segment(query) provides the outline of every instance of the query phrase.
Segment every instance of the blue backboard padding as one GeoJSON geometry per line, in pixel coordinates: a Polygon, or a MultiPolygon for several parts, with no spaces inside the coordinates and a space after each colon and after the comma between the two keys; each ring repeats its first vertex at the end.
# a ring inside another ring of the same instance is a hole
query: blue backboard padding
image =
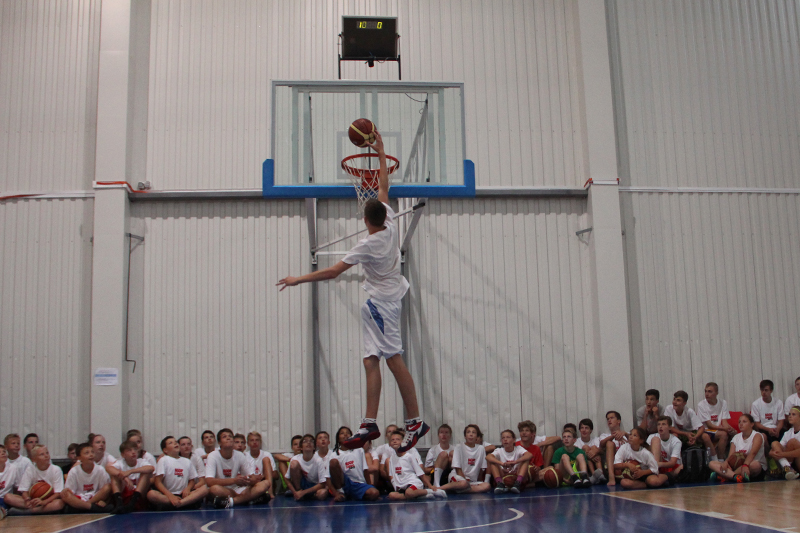
{"type": "MultiPolygon", "coordinates": [[[[262,178],[263,182],[263,196],[270,198],[355,198],[356,194],[353,185],[274,185],[274,159],[266,159],[263,164],[262,178]]],[[[474,163],[470,160],[464,160],[464,185],[429,185],[395,184],[391,186],[389,193],[390,198],[410,197],[421,198],[446,197],[475,197],[475,170],[474,163]]]]}

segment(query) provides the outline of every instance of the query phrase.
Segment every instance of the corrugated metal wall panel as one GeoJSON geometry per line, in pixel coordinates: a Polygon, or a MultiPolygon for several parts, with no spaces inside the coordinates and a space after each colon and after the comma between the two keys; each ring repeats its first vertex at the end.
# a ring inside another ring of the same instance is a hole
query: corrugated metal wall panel
{"type": "MultiPolygon", "coordinates": [[[[410,319],[406,361],[416,380],[421,410],[435,426],[447,421],[458,435],[467,423],[479,423],[489,441],[498,442],[500,431],[528,417],[538,423],[541,434],[558,432],[563,424],[589,415],[601,420],[605,408],[596,402],[594,353],[591,346],[592,328],[588,247],[574,233],[588,225],[585,200],[437,200],[429,202],[416,232],[406,266],[411,289],[406,303],[410,319]]],[[[354,424],[363,416],[364,380],[361,359],[360,305],[367,297],[360,287],[363,274],[351,268],[342,278],[320,285],[320,327],[322,374],[322,427],[333,431],[341,424],[354,424]]],[[[361,223],[354,215],[355,202],[322,202],[320,212],[320,241],[356,230],[361,223]]],[[[402,403],[390,372],[384,366],[384,390],[379,418],[381,424],[402,421],[402,403]]],[[[341,257],[327,257],[320,261],[320,269],[335,263],[341,257]]],[[[338,249],[347,250],[356,240],[339,245],[338,249]]]]}
{"type": "Polygon", "coordinates": [[[610,11],[616,15],[612,41],[614,63],[617,124],[622,142],[620,169],[624,185],[653,186],[797,188],[800,184],[800,74],[799,4],[796,0],[736,1],[707,1],[642,2],[635,0],[609,0],[610,11]]]}
{"type": "Polygon", "coordinates": [[[311,384],[309,286],[278,293],[275,283],[284,276],[309,270],[308,241],[302,201],[235,201],[134,204],[133,215],[145,228],[143,270],[132,274],[144,288],[142,327],[143,354],[131,354],[132,358],[140,357],[144,379],[144,431],[146,435],[186,434],[197,440],[203,430],[229,427],[238,432],[261,431],[266,448],[286,449],[293,433],[314,430],[311,384]]]}
{"type": "Polygon", "coordinates": [[[51,191],[89,189],[94,173],[95,127],[99,33],[100,0],[76,0],[52,2],[41,0],[28,0],[0,3],[0,191],[51,191]]]}
{"type": "Polygon", "coordinates": [[[53,457],[65,457],[68,443],[83,440],[89,431],[90,340],[92,199],[0,202],[0,369],[0,424],[4,434],[36,432],[53,457]]]}
{"type": "Polygon", "coordinates": [[[689,392],[691,405],[703,398],[703,387],[707,381],[717,382],[731,409],[747,412],[752,401],[759,396],[758,381],[771,378],[776,384],[776,396],[783,400],[794,391],[794,379],[798,373],[796,354],[800,351],[800,336],[796,328],[800,306],[800,255],[795,244],[800,233],[800,196],[789,194],[694,194],[643,193],[623,195],[633,354],[642,361],[636,393],[642,399],[647,388],[659,388],[662,394],[662,404],[670,404],[672,392],[682,389],[689,392]]]}
{"type": "MultiPolygon", "coordinates": [[[[575,1],[517,0],[510,2],[381,2],[374,4],[349,1],[262,2],[254,0],[241,2],[154,0],[152,9],[147,174],[156,189],[252,188],[261,186],[261,164],[270,155],[270,81],[274,79],[337,79],[338,37],[342,15],[381,15],[398,17],[404,81],[465,81],[466,87],[467,158],[475,160],[478,185],[581,186],[586,179],[582,136],[583,120],[579,103],[575,1]]],[[[343,79],[397,80],[396,63],[377,64],[373,70],[353,61],[342,64],[343,79]]]]}

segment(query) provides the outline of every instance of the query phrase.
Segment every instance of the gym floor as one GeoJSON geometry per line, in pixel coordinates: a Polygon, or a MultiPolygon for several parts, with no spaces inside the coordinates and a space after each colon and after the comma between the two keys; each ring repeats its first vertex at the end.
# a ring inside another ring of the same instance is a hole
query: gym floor
{"type": "Polygon", "coordinates": [[[539,489],[526,491],[519,495],[453,495],[446,501],[389,502],[385,500],[372,503],[349,502],[338,504],[330,502],[296,503],[290,498],[279,496],[268,505],[243,507],[232,510],[207,510],[160,513],[139,513],[122,516],[77,515],[44,517],[10,516],[0,523],[0,532],[50,533],[70,531],[79,533],[126,532],[202,531],[206,533],[237,533],[255,531],[297,532],[302,531],[440,532],[461,530],[503,532],[568,530],[573,532],[606,531],[646,531],[670,533],[695,529],[705,532],[744,532],[769,530],[800,533],[797,503],[800,499],[800,481],[768,481],[748,484],[703,484],[662,489],[631,491],[600,486],[585,490],[566,488],[555,490],[539,489]]]}

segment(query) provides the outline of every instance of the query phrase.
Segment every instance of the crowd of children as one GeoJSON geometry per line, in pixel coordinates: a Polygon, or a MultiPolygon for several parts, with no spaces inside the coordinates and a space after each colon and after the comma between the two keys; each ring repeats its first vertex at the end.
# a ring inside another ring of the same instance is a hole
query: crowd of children
{"type": "Polygon", "coordinates": [[[769,474],[791,480],[800,478],[800,377],[795,381],[796,393],[783,402],[771,396],[775,385],[767,379],[760,383],[761,395],[738,419],[737,428],[730,426],[731,415],[715,383],[708,383],[696,410],[687,407],[688,393],[675,391],[671,405],[662,408],[658,390],[647,390],[645,404],[637,411],[636,426],[625,432],[619,412],[606,413],[607,431],[593,438],[594,424],[589,418],[564,425],[560,438],[538,435],[535,423],[525,420],[516,425],[519,436],[510,428],[501,432],[499,445],[485,444],[479,425],[469,424],[463,430],[463,443],[452,444],[452,427],[443,423],[438,429],[438,440],[423,460],[416,448],[400,451],[405,432],[393,424],[386,427],[382,446],[369,441],[363,448],[347,449],[353,431],[343,426],[336,433],[333,447],[326,431],[292,437],[290,455],[275,454],[262,450],[261,434],[253,432],[246,436],[227,429],[203,432],[200,447],[194,449],[191,438],[167,436],[161,440],[158,458],[145,450],[141,431],[129,430],[116,458],[107,453],[104,436],[90,433],[85,443],[68,446],[69,463],[62,469],[52,464],[49,450],[32,432],[22,439],[14,433],[6,436],[0,450],[0,518],[13,509],[19,514],[66,513],[127,513],[139,510],[197,509],[205,504],[218,508],[269,502],[278,492],[299,500],[377,500],[385,493],[390,500],[445,499],[448,493],[517,493],[535,486],[570,486],[578,488],[604,483],[634,490],[662,486],[681,480],[683,451],[692,448],[706,449],[712,480],[744,482],[769,474]],[[42,481],[52,490],[37,490],[42,481]]]}

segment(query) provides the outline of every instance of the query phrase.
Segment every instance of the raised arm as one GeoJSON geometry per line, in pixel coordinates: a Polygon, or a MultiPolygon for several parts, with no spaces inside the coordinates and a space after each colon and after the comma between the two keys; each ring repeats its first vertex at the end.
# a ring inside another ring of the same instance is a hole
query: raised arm
{"type": "Polygon", "coordinates": [[[375,142],[369,145],[376,151],[379,157],[379,171],[378,184],[379,186],[377,199],[383,203],[388,203],[389,199],[388,194],[389,189],[388,170],[384,146],[381,135],[377,130],[375,133],[376,138],[375,142]]]}

